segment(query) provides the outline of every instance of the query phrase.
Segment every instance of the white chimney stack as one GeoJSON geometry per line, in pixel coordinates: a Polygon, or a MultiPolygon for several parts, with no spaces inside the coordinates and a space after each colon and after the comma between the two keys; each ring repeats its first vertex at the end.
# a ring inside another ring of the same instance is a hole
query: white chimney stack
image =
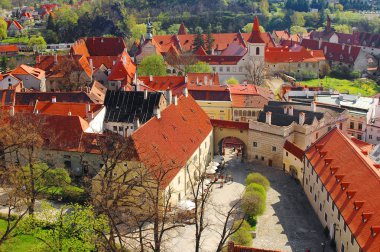
{"type": "Polygon", "coordinates": [[[91,109],[91,107],[90,103],[87,103],[86,106],[86,113],[89,113],[91,109]]]}
{"type": "Polygon", "coordinates": [[[152,82],[153,82],[153,76],[151,74],[149,77],[149,81],[152,82]]]}
{"type": "Polygon", "coordinates": [[[172,99],[173,99],[173,103],[176,107],[178,104],[178,97],[177,96],[173,96],[172,99]]]}
{"type": "Polygon", "coordinates": [[[317,106],[314,100],[311,104],[311,108],[312,112],[316,112],[317,106]]]}
{"type": "Polygon", "coordinates": [[[153,114],[158,118],[156,119],[160,119],[161,117],[160,108],[156,107],[155,106],[153,114]]]}
{"type": "Polygon", "coordinates": [[[148,97],[148,91],[146,88],[144,91],[144,99],[145,101],[148,97]]]}
{"type": "Polygon", "coordinates": [[[301,125],[302,126],[305,122],[305,113],[304,112],[300,112],[299,115],[299,125],[301,125]]]}
{"type": "Polygon", "coordinates": [[[15,110],[14,106],[10,106],[10,116],[14,116],[15,114],[15,110]]]}
{"type": "Polygon", "coordinates": [[[56,96],[52,96],[51,102],[54,103],[56,103],[56,96]]]}
{"type": "Polygon", "coordinates": [[[293,106],[289,106],[289,115],[292,116],[293,116],[293,106]]]}
{"type": "Polygon", "coordinates": [[[183,88],[183,95],[186,97],[188,97],[188,90],[185,86],[185,88],[183,88]]]}
{"type": "Polygon", "coordinates": [[[54,56],[54,63],[55,65],[58,64],[58,57],[56,53],[54,56]]]}
{"type": "Polygon", "coordinates": [[[208,83],[208,77],[206,76],[204,76],[204,85],[207,85],[208,83]]]}
{"type": "Polygon", "coordinates": [[[113,65],[117,64],[116,63],[116,60],[113,60],[113,65]]]}
{"type": "Polygon", "coordinates": [[[318,48],[321,49],[322,45],[322,38],[319,39],[318,48]]]}
{"type": "Polygon", "coordinates": [[[188,81],[188,75],[186,73],[185,78],[185,82],[187,85],[188,81]]]}
{"type": "Polygon", "coordinates": [[[288,107],[286,106],[284,106],[284,114],[287,114],[288,112],[288,107]]]}
{"type": "Polygon", "coordinates": [[[134,121],[134,129],[137,130],[140,126],[140,122],[139,118],[136,117],[134,121]]]}
{"type": "Polygon", "coordinates": [[[271,125],[271,120],[272,112],[268,111],[267,113],[266,111],[266,123],[270,125],[271,125]]]}
{"type": "Polygon", "coordinates": [[[92,72],[94,70],[93,63],[93,59],[90,58],[89,60],[89,64],[91,68],[92,72]]]}
{"type": "Polygon", "coordinates": [[[172,102],[172,91],[169,89],[167,89],[166,94],[167,106],[169,106],[172,102]]]}

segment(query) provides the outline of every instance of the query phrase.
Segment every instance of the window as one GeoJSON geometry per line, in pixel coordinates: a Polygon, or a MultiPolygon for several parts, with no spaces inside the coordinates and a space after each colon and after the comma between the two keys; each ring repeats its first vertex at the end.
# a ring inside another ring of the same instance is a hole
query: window
{"type": "Polygon", "coordinates": [[[225,71],[230,72],[230,67],[227,67],[227,70],[225,71]]]}
{"type": "Polygon", "coordinates": [[[213,72],[216,72],[216,67],[212,67],[213,72]]]}
{"type": "Polygon", "coordinates": [[[341,251],[342,252],[346,251],[345,250],[345,248],[342,242],[341,251]]]}
{"type": "Polygon", "coordinates": [[[362,140],[362,135],[358,135],[357,138],[360,140],[362,140]]]}
{"type": "Polygon", "coordinates": [[[306,185],[308,185],[308,179],[306,177],[306,185]]]}
{"type": "Polygon", "coordinates": [[[329,202],[329,195],[327,193],[327,202],[329,202]]]}
{"type": "Polygon", "coordinates": [[[315,203],[317,199],[317,195],[315,195],[314,197],[315,203]]]}
{"type": "Polygon", "coordinates": [[[358,129],[361,130],[362,130],[363,126],[360,122],[358,125],[358,129]]]}
{"type": "Polygon", "coordinates": [[[324,187],[322,183],[321,186],[321,191],[324,192],[324,187]]]}
{"type": "Polygon", "coordinates": [[[239,116],[242,116],[242,110],[239,110],[239,116]]]}
{"type": "Polygon", "coordinates": [[[251,111],[247,111],[247,116],[250,117],[251,115],[251,111]]]}
{"type": "Polygon", "coordinates": [[[257,160],[258,159],[258,155],[255,155],[255,159],[257,160]]]}
{"type": "Polygon", "coordinates": [[[350,129],[354,129],[354,122],[350,122],[350,129]]]}
{"type": "Polygon", "coordinates": [[[113,131],[116,132],[117,132],[117,126],[113,126],[113,131]]]}
{"type": "Polygon", "coordinates": [[[288,152],[286,152],[286,156],[288,156],[288,152]]]}
{"type": "Polygon", "coordinates": [[[181,194],[179,192],[178,197],[178,201],[182,200],[181,199],[181,194]]]}
{"type": "Polygon", "coordinates": [[[272,146],[272,152],[276,152],[277,150],[278,149],[274,146],[272,146]]]}
{"type": "Polygon", "coordinates": [[[261,160],[264,161],[265,160],[264,156],[261,156],[261,160]]]}
{"type": "Polygon", "coordinates": [[[380,141],[380,137],[377,137],[376,140],[379,141],[380,141]]]}
{"type": "Polygon", "coordinates": [[[234,110],[234,116],[238,116],[238,111],[236,110],[234,110]]]}
{"type": "Polygon", "coordinates": [[[260,48],[258,47],[256,47],[256,55],[260,55],[260,48]]]}
{"type": "Polygon", "coordinates": [[[322,204],[320,202],[319,208],[321,212],[322,209],[322,204]]]}
{"type": "Polygon", "coordinates": [[[333,213],[335,209],[335,204],[333,202],[332,204],[332,209],[333,213]]]}
{"type": "Polygon", "coordinates": [[[105,165],[102,163],[101,163],[99,164],[99,168],[101,168],[105,165]]]}
{"type": "Polygon", "coordinates": [[[312,193],[312,186],[310,184],[310,193],[312,193]]]}
{"type": "Polygon", "coordinates": [[[123,131],[123,127],[121,126],[119,126],[119,131],[123,132],[121,131],[123,131]]]}
{"type": "Polygon", "coordinates": [[[327,221],[327,214],[325,212],[325,217],[324,215],[325,218],[326,223],[327,221]]]}
{"type": "Polygon", "coordinates": [[[246,117],[247,115],[247,111],[244,110],[243,112],[243,116],[246,117]]]}
{"type": "Polygon", "coordinates": [[[205,148],[207,148],[207,142],[205,142],[205,148]]]}
{"type": "Polygon", "coordinates": [[[253,147],[257,147],[257,142],[253,142],[253,147]]]}
{"type": "Polygon", "coordinates": [[[347,226],[345,222],[344,225],[344,230],[346,233],[347,226]]]}
{"type": "Polygon", "coordinates": [[[316,141],[318,139],[319,135],[318,131],[315,135],[316,135],[316,141]]]}
{"type": "Polygon", "coordinates": [[[372,139],[372,135],[369,135],[369,139],[372,139]]]}
{"type": "Polygon", "coordinates": [[[65,168],[70,169],[71,169],[71,161],[66,160],[65,162],[64,160],[64,164],[65,168]]]}
{"type": "Polygon", "coordinates": [[[239,72],[242,72],[243,71],[243,67],[239,67],[239,72]]]}
{"type": "Polygon", "coordinates": [[[341,215],[342,214],[338,213],[338,221],[340,221],[341,215]]]}
{"type": "Polygon", "coordinates": [[[223,67],[219,67],[219,71],[222,72],[223,72],[223,67]]]}
{"type": "Polygon", "coordinates": [[[352,233],[351,236],[351,244],[354,245],[354,241],[355,239],[352,233]]]}

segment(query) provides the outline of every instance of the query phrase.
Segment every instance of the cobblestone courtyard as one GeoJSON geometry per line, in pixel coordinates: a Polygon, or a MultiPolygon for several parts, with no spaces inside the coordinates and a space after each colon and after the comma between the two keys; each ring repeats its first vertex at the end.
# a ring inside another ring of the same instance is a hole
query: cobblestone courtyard
{"type": "MultiPolygon", "coordinates": [[[[254,164],[241,163],[239,159],[234,158],[229,154],[226,159],[228,162],[227,171],[231,171],[234,179],[233,183],[228,183],[222,188],[214,188],[212,197],[213,201],[226,206],[238,198],[245,188],[244,182],[246,175],[250,172],[259,172],[265,175],[270,180],[272,189],[268,190],[267,201],[267,206],[264,215],[259,217],[257,228],[257,236],[252,245],[257,248],[261,248],[276,249],[282,251],[296,251],[303,252],[309,249],[312,251],[322,251],[321,243],[325,241],[326,239],[323,233],[323,228],[303,192],[302,187],[298,184],[289,176],[284,174],[282,170],[277,169],[254,164]]],[[[167,247],[169,251],[176,251],[180,248],[181,252],[194,251],[194,225],[188,225],[171,233],[171,238],[167,247]]],[[[207,221],[211,224],[203,233],[202,252],[215,251],[219,236],[217,232],[221,227],[217,220],[216,214],[213,210],[207,211],[207,221]]],[[[325,251],[330,251],[327,245],[325,251]]]]}

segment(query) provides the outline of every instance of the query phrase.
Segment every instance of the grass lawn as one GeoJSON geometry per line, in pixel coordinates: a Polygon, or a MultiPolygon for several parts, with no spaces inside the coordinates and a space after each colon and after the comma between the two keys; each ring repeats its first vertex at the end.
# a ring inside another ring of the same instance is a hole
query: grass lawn
{"type": "Polygon", "coordinates": [[[332,88],[340,92],[343,92],[351,94],[357,94],[359,93],[364,96],[371,96],[376,94],[380,92],[380,88],[374,81],[366,79],[357,79],[352,81],[344,79],[338,79],[330,77],[328,77],[321,79],[316,79],[300,82],[304,85],[311,86],[318,86],[322,83],[325,88],[332,88]]]}
{"type": "MultiPolygon", "coordinates": [[[[42,247],[43,243],[37,239],[30,235],[18,235],[18,236],[11,238],[5,242],[1,247],[0,245],[0,250],[1,252],[5,251],[10,252],[14,251],[21,252],[27,252],[31,251],[35,252],[38,251],[42,251],[42,247]]],[[[2,219],[0,219],[0,231],[4,231],[6,227],[6,221],[2,219]]]]}
{"type": "Polygon", "coordinates": [[[7,38],[1,41],[3,43],[15,44],[18,43],[23,43],[27,44],[29,42],[29,38],[27,37],[10,37],[8,38],[7,38]]]}

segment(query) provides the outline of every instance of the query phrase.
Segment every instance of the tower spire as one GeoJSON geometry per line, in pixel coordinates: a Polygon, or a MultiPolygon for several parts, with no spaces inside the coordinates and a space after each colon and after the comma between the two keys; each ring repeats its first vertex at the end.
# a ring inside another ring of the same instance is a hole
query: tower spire
{"type": "Polygon", "coordinates": [[[182,21],[178,31],[178,35],[186,35],[187,33],[186,28],[183,22],[182,21]]]}
{"type": "Polygon", "coordinates": [[[253,27],[252,32],[259,32],[260,34],[260,26],[259,21],[257,16],[255,16],[253,24],[253,27]]]}
{"type": "Polygon", "coordinates": [[[146,40],[152,40],[153,37],[152,32],[152,25],[150,19],[150,17],[148,17],[147,28],[146,40]]]}

